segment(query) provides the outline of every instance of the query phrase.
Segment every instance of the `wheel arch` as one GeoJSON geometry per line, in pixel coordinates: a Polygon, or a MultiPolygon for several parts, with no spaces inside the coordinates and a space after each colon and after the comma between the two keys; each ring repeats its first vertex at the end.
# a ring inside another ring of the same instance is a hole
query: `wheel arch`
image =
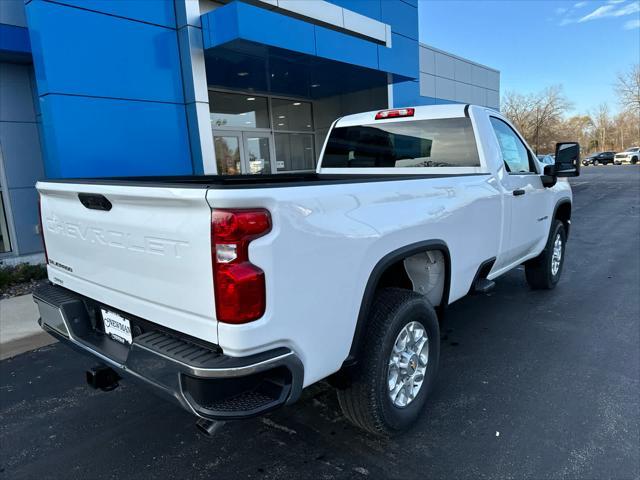
{"type": "Polygon", "coordinates": [[[565,198],[557,202],[553,214],[553,220],[557,219],[563,222],[567,238],[569,237],[569,233],[571,222],[572,202],[568,199],[565,198]]]}
{"type": "Polygon", "coordinates": [[[378,261],[370,273],[362,298],[356,325],[349,354],[342,367],[347,367],[356,363],[372,304],[378,287],[386,272],[405,259],[413,255],[423,252],[436,250],[441,252],[444,258],[445,268],[444,288],[440,305],[434,306],[440,317],[448,305],[451,277],[451,264],[449,248],[443,240],[433,239],[410,244],[388,253],[378,261]]]}

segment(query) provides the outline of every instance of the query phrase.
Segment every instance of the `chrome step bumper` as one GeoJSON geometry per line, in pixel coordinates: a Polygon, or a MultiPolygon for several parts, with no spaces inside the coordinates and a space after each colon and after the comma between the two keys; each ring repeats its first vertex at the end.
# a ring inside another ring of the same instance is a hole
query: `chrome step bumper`
{"type": "Polygon", "coordinates": [[[90,299],[58,286],[48,284],[38,287],[32,296],[40,311],[39,325],[46,331],[61,341],[113,368],[124,377],[132,376],[154,387],[199,417],[213,420],[245,418],[261,414],[297,400],[302,388],[304,371],[300,359],[289,349],[279,348],[247,357],[231,357],[224,355],[219,347],[197,343],[180,333],[166,330],[145,320],[127,316],[138,331],[131,345],[124,345],[113,340],[101,331],[100,304],[90,299]]]}

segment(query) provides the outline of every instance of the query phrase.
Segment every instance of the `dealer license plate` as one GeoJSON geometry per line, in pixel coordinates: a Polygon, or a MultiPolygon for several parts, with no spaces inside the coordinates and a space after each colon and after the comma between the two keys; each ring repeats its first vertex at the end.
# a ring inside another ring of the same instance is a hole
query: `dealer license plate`
{"type": "Polygon", "coordinates": [[[105,333],[118,342],[125,344],[132,344],[132,336],[130,322],[129,320],[114,312],[105,309],[101,309],[104,325],[105,333]]]}

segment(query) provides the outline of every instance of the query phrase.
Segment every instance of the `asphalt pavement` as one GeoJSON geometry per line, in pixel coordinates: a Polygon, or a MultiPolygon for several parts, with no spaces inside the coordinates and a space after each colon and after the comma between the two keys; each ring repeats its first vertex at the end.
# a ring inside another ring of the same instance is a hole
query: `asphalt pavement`
{"type": "Polygon", "coordinates": [[[606,478],[625,479],[640,478],[640,166],[584,167],[582,176],[573,180],[575,198],[572,228],[563,276],[555,291],[530,291],[525,283],[522,269],[514,271],[497,280],[496,290],[486,296],[467,297],[451,306],[443,332],[440,375],[423,417],[412,431],[394,440],[381,440],[366,435],[350,425],[340,413],[333,391],[323,383],[306,390],[298,403],[261,418],[227,424],[210,440],[195,431],[193,417],[133,382],[107,393],[93,391],[84,385],[84,371],[95,363],[62,345],[55,344],[0,362],[0,478],[14,479],[163,478],[177,479],[308,478],[400,478],[404,479],[501,478],[606,478]]]}

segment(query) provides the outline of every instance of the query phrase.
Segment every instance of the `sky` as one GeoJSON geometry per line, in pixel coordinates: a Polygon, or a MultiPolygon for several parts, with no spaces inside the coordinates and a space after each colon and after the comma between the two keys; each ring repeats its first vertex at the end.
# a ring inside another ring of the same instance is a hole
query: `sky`
{"type": "Polygon", "coordinates": [[[537,92],[548,86],[562,84],[567,97],[575,105],[572,114],[587,113],[594,110],[602,103],[607,103],[613,113],[618,110],[614,87],[617,73],[629,69],[633,64],[640,63],[640,0],[576,0],[568,1],[546,0],[419,0],[420,41],[430,45],[501,71],[501,94],[510,91],[525,93],[537,92]]]}

